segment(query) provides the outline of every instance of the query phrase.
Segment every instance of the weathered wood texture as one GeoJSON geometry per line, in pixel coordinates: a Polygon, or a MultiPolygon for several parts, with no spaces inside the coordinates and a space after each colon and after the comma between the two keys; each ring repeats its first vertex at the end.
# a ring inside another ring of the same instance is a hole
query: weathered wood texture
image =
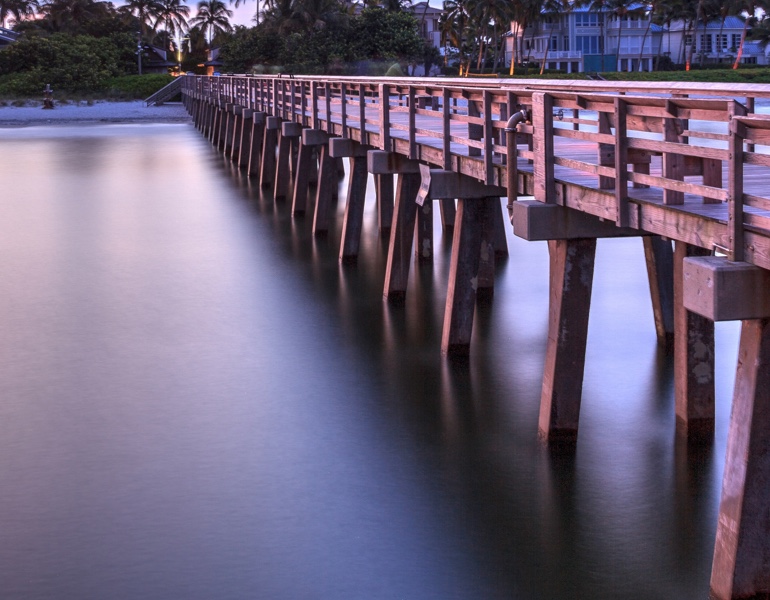
{"type": "Polygon", "coordinates": [[[711,599],[716,600],[732,600],[770,597],[770,468],[770,320],[745,320],[742,325],[734,397],[727,443],[727,451],[717,529],[715,550],[711,579],[711,599]]]}
{"type": "Polygon", "coordinates": [[[548,241],[550,257],[549,310],[548,333],[539,422],[539,433],[542,440],[549,442],[574,442],[577,438],[592,287],[596,245],[596,238],[548,241]]]}

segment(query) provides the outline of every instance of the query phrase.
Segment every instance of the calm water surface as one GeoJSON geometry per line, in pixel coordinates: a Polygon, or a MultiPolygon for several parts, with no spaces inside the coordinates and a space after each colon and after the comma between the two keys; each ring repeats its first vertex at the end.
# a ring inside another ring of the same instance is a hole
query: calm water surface
{"type": "Polygon", "coordinates": [[[640,240],[600,241],[598,249],[579,444],[573,455],[552,453],[537,443],[537,419],[547,323],[547,246],[509,237],[510,257],[500,266],[495,299],[477,310],[472,358],[464,361],[443,360],[439,351],[450,243],[437,226],[434,264],[414,268],[405,305],[390,306],[381,299],[386,245],[378,236],[374,203],[369,204],[359,264],[341,266],[337,260],[339,222],[325,239],[308,236],[312,219],[291,219],[285,201],[277,204],[236,173],[190,125],[110,126],[0,130],[0,597],[4,599],[267,599],[517,599],[704,599],[707,595],[737,344],[735,326],[717,326],[717,429],[713,446],[689,450],[674,439],[672,356],[657,348],[640,240]]]}

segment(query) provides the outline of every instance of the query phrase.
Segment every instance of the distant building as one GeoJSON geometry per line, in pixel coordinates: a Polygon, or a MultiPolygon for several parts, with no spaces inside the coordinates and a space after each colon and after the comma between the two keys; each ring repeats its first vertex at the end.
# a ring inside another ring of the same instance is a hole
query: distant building
{"type": "MultiPolygon", "coordinates": [[[[692,52],[693,62],[697,63],[701,62],[701,54],[704,63],[733,62],[736,57],[744,27],[744,20],[736,16],[728,16],[723,20],[713,20],[704,26],[701,22],[690,30],[686,29],[685,24],[680,21],[672,23],[664,32],[661,40],[663,53],[676,63],[684,63],[693,45],[692,52]]],[[[764,50],[758,42],[745,41],[741,59],[742,64],[768,64],[764,50]]]]}
{"type": "MultiPolygon", "coordinates": [[[[657,57],[667,57],[676,64],[683,64],[688,56],[690,44],[696,43],[692,54],[694,63],[699,61],[701,51],[705,62],[731,61],[740,43],[744,20],[738,17],[728,17],[723,21],[717,20],[688,31],[684,23],[679,20],[662,27],[650,22],[649,13],[642,11],[642,4],[629,6],[630,13],[622,16],[615,15],[608,9],[604,11],[591,10],[587,7],[577,7],[567,12],[544,15],[540,22],[523,30],[516,22],[511,22],[511,30],[506,36],[506,60],[508,65],[514,56],[517,62],[531,61],[540,64],[545,61],[547,69],[570,72],[599,71],[652,71],[657,57]]],[[[745,42],[741,63],[766,64],[765,52],[757,43],[745,42]]]]}
{"type": "Polygon", "coordinates": [[[441,48],[441,36],[439,26],[439,22],[440,18],[443,13],[443,9],[430,6],[428,2],[422,1],[411,5],[405,8],[405,11],[411,13],[416,19],[420,36],[437,48],[441,48]]]}

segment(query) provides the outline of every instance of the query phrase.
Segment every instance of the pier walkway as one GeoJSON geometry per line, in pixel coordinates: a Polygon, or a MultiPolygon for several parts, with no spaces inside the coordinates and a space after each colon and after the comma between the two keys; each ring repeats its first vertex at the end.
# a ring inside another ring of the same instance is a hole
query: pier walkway
{"type": "Polygon", "coordinates": [[[634,84],[519,80],[338,78],[274,76],[183,77],[183,101],[201,132],[277,198],[290,199],[294,215],[313,210],[313,233],[327,231],[341,161],[348,158],[350,171],[339,259],[355,260],[359,248],[368,176],[374,174],[381,232],[390,236],[383,296],[395,302],[405,295],[412,257],[428,261],[432,257],[434,201],[441,213],[442,226],[454,236],[441,348],[444,354],[469,352],[476,298],[493,292],[495,255],[507,252],[503,227],[510,221],[515,235],[528,240],[548,240],[550,256],[549,328],[539,424],[540,438],[549,443],[574,443],[577,437],[596,239],[632,235],[642,238],[659,343],[674,346],[677,433],[694,442],[711,439],[714,428],[714,321],[739,320],[743,322],[711,582],[713,599],[770,598],[770,290],[770,115],[754,109],[770,96],[770,85],[634,84]]]}

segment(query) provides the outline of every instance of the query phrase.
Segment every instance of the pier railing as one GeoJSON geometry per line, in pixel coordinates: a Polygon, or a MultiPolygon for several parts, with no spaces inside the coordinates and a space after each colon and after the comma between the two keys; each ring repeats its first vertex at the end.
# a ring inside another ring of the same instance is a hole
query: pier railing
{"type": "Polygon", "coordinates": [[[509,186],[508,165],[516,166],[515,187],[508,195],[532,195],[539,202],[562,204],[629,227],[677,239],[677,231],[699,231],[697,236],[685,234],[683,241],[770,269],[770,195],[760,183],[767,179],[762,173],[770,164],[767,145],[770,132],[770,115],[752,113],[755,98],[770,97],[769,86],[668,85],[662,95],[640,95],[639,84],[610,86],[607,82],[571,82],[549,90],[542,83],[475,80],[468,86],[431,80],[375,80],[269,76],[226,76],[218,77],[185,77],[184,83],[188,92],[269,114],[320,131],[475,178],[486,185],[509,186]],[[531,120],[518,126],[515,153],[524,163],[510,163],[505,128],[508,117],[523,108],[531,120]],[[659,206],[677,206],[682,210],[661,219],[659,206]],[[693,228],[693,219],[702,225],[693,228]]]}

